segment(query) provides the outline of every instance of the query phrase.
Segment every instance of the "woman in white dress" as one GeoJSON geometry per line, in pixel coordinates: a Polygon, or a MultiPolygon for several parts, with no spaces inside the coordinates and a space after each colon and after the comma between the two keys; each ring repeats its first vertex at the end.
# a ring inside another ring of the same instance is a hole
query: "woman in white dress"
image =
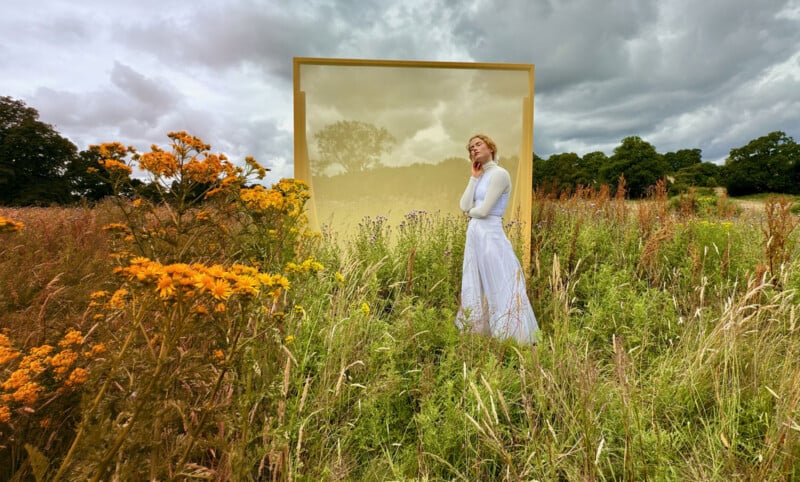
{"type": "Polygon", "coordinates": [[[526,292],[524,274],[512,246],[503,229],[502,218],[510,197],[511,186],[509,173],[496,163],[497,145],[487,136],[479,134],[471,137],[467,147],[471,161],[472,174],[460,202],[460,207],[470,218],[467,230],[464,254],[461,296],[461,304],[456,320],[457,327],[502,339],[513,338],[522,343],[535,343],[538,325],[526,292]]]}

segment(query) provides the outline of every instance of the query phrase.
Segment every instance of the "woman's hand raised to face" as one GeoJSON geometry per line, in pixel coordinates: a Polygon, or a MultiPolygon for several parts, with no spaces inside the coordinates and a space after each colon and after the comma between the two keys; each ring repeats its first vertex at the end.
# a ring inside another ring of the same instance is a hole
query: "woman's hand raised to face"
{"type": "Polygon", "coordinates": [[[472,177],[478,178],[479,177],[483,174],[483,168],[482,164],[478,161],[473,161],[472,164],[471,169],[472,173],[472,177]]]}

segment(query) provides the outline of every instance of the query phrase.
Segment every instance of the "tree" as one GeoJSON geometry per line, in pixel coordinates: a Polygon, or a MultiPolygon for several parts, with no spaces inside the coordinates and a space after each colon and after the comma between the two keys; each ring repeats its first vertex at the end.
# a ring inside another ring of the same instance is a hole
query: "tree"
{"type": "Polygon", "coordinates": [[[641,197],[645,195],[650,187],[655,185],[657,181],[665,176],[669,169],[662,155],[656,152],[654,146],[637,136],[631,136],[623,139],[621,145],[615,148],[614,153],[605,166],[601,168],[601,174],[604,180],[612,184],[623,174],[630,197],[641,197]]]}
{"type": "Polygon", "coordinates": [[[765,192],[792,193],[800,193],[800,146],[790,137],[779,130],[751,141],[745,146],[732,149],[725,163],[724,170],[728,192],[732,195],[741,195],[765,192]]]}
{"type": "Polygon", "coordinates": [[[101,167],[99,162],[102,158],[96,146],[91,146],[88,150],[81,151],[67,166],[66,175],[73,196],[89,201],[97,201],[114,193],[113,186],[95,174],[90,173],[90,169],[99,170],[101,167]]]}
{"type": "Polygon", "coordinates": [[[347,173],[358,172],[373,168],[380,164],[380,157],[384,152],[388,152],[397,140],[384,128],[375,126],[366,122],[342,120],[326,126],[314,135],[320,155],[318,166],[320,172],[332,166],[337,166],[347,173]]]}
{"type": "Polygon", "coordinates": [[[65,175],[67,165],[78,155],[76,146],[58,134],[53,127],[38,120],[38,113],[35,109],[28,107],[21,101],[5,96],[0,98],[0,204],[13,205],[41,205],[53,203],[65,203],[71,200],[70,187],[65,175]]]}
{"type": "Polygon", "coordinates": [[[693,164],[678,170],[675,174],[674,181],[670,186],[670,192],[675,194],[686,191],[691,187],[714,187],[720,185],[720,176],[721,166],[708,162],[700,162],[702,163],[693,164]]]}
{"type": "Polygon", "coordinates": [[[663,154],[664,160],[668,166],[669,172],[676,173],[682,169],[701,163],[702,159],[701,149],[696,148],[694,149],[681,149],[675,152],[668,152],[663,154]]]}
{"type": "Polygon", "coordinates": [[[585,154],[581,159],[581,168],[585,175],[582,185],[596,187],[604,182],[600,175],[601,167],[608,163],[608,157],[603,151],[595,151],[585,154]]]}
{"type": "Polygon", "coordinates": [[[580,157],[574,153],[552,154],[547,160],[539,160],[536,172],[536,185],[559,191],[572,188],[579,182],[580,157]]]}

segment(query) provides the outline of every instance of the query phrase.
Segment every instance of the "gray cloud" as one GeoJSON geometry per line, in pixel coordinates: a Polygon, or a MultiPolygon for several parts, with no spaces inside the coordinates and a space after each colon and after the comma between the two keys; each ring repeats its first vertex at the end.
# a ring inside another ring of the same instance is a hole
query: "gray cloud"
{"type": "MultiPolygon", "coordinates": [[[[611,151],[625,135],[639,135],[662,151],[699,147],[707,160],[722,160],[730,150],[776,129],[800,138],[800,2],[796,0],[711,0],[699,3],[686,0],[625,0],[591,1],[505,0],[501,1],[409,0],[402,2],[363,2],[355,0],[303,0],[295,2],[243,0],[226,2],[165,0],[122,1],[112,5],[96,0],[68,4],[9,0],[0,19],[0,94],[20,98],[41,112],[41,117],[84,149],[89,143],[114,140],[146,146],[164,141],[168,130],[187,130],[231,154],[252,155],[286,175],[291,175],[292,140],[292,56],[536,63],[535,150],[539,153],[611,151]]],[[[432,115],[426,131],[454,137],[466,126],[438,125],[432,115]]],[[[461,90],[445,85],[430,86],[432,94],[439,88],[443,100],[461,90]]],[[[414,116],[414,96],[396,95],[409,103],[405,115],[414,116]]]]}

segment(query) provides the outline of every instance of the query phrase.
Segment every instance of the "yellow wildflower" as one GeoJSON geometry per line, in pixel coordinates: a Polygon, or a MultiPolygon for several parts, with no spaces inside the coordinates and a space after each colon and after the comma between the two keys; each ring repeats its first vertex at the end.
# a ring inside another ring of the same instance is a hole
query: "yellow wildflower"
{"type": "Polygon", "coordinates": [[[335,274],[335,277],[339,283],[343,283],[345,282],[345,278],[344,277],[341,273],[337,271],[335,274]]]}
{"type": "Polygon", "coordinates": [[[125,304],[125,298],[129,292],[125,289],[117,289],[108,302],[108,307],[115,309],[122,309],[125,304]]]}
{"type": "Polygon", "coordinates": [[[237,294],[248,296],[255,296],[258,292],[258,287],[257,289],[258,282],[255,278],[251,276],[247,276],[243,275],[236,278],[234,288],[237,294]]]}
{"type": "Polygon", "coordinates": [[[292,344],[294,342],[295,338],[294,336],[290,335],[288,335],[285,339],[285,344],[288,345],[292,344]]]}
{"type": "Polygon", "coordinates": [[[216,299],[225,299],[229,298],[232,292],[232,289],[229,282],[223,279],[219,279],[214,281],[213,285],[210,290],[211,295],[216,299]]]}
{"type": "Polygon", "coordinates": [[[365,316],[369,316],[370,312],[370,308],[368,304],[365,301],[361,306],[361,310],[364,314],[365,316]]]}
{"type": "Polygon", "coordinates": [[[172,278],[163,274],[158,280],[157,289],[158,293],[161,298],[168,298],[175,295],[175,289],[172,278]]]}

